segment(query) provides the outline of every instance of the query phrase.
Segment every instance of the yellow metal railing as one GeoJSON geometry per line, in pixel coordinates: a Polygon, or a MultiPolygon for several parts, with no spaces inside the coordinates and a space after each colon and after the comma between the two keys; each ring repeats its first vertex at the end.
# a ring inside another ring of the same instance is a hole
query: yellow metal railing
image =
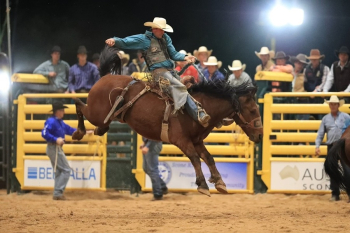
{"type": "MultiPolygon", "coordinates": [[[[285,114],[328,114],[330,110],[328,105],[323,103],[315,104],[281,103],[274,103],[273,97],[300,97],[309,98],[320,97],[329,99],[329,96],[336,94],[339,97],[350,97],[350,93],[269,93],[264,96],[263,102],[264,106],[263,128],[264,132],[262,151],[263,150],[262,170],[258,172],[268,188],[268,192],[295,193],[310,193],[319,192],[317,193],[329,192],[329,185],[323,169],[324,156],[328,153],[326,145],[320,145],[321,157],[315,156],[315,147],[314,143],[316,139],[318,129],[322,120],[284,120],[285,114]],[[280,121],[272,116],[276,114],[280,115],[280,121]],[[276,176],[278,176],[279,181],[278,182],[276,176]],[[288,183],[291,186],[284,185],[288,183]]],[[[346,113],[349,113],[350,104],[344,104],[339,110],[346,113]]],[[[323,142],[327,141],[323,138],[323,142]]]]}
{"type": "MultiPolygon", "coordinates": [[[[49,160],[48,156],[45,156],[47,144],[41,136],[41,130],[43,129],[45,120],[35,120],[34,116],[38,114],[40,115],[49,114],[52,107],[50,104],[27,104],[27,98],[34,98],[41,99],[50,98],[68,98],[77,97],[86,98],[88,94],[24,94],[19,96],[17,100],[13,101],[18,105],[17,126],[17,149],[16,166],[13,170],[20,184],[22,189],[48,189],[46,188],[27,186],[25,184],[25,162],[31,160],[49,160]]],[[[107,155],[106,144],[107,140],[106,135],[100,137],[92,135],[86,135],[79,143],[72,140],[71,136],[66,136],[65,138],[66,144],[62,147],[67,157],[68,161],[83,161],[87,169],[95,161],[99,161],[100,165],[100,185],[99,190],[105,190],[106,186],[106,159],[107,155]]],[[[75,114],[75,105],[71,104],[67,104],[68,107],[65,111],[66,114],[75,114]]],[[[65,120],[65,123],[76,128],[78,123],[78,120],[65,120]]],[[[85,125],[88,130],[95,127],[85,120],[85,125]]]]}

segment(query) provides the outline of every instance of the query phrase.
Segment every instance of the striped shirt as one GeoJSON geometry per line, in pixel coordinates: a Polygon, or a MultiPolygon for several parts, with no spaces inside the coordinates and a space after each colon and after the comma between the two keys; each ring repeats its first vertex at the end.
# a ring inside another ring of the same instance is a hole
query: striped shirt
{"type": "Polygon", "coordinates": [[[326,144],[329,145],[341,138],[342,132],[345,125],[345,122],[350,119],[350,117],[347,113],[340,112],[338,110],[337,117],[333,117],[331,113],[330,113],[323,117],[321,124],[317,133],[317,137],[315,142],[316,146],[316,148],[319,148],[324,137],[324,135],[327,131],[327,140],[326,144]]]}

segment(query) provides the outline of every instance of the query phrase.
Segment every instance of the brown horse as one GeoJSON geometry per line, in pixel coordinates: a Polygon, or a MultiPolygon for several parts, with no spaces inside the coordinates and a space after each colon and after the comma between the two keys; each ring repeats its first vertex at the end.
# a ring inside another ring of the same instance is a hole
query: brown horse
{"type": "MultiPolygon", "coordinates": [[[[205,147],[203,141],[217,124],[218,125],[225,117],[233,117],[237,124],[239,124],[252,141],[257,143],[261,141],[263,135],[260,115],[254,97],[257,90],[255,86],[248,86],[245,84],[234,88],[225,82],[219,81],[215,82],[203,82],[192,86],[189,91],[195,99],[201,103],[203,107],[211,117],[208,127],[204,128],[198,123],[193,120],[186,112],[175,115],[171,115],[169,119],[169,142],[177,146],[190,160],[195,169],[197,189],[199,192],[210,196],[209,189],[204,177],[201,167],[200,158],[208,165],[211,175],[209,182],[214,183],[217,190],[222,193],[227,193],[226,186],[222,179],[220,174],[217,169],[213,158],[205,147]]],[[[85,129],[83,115],[90,122],[97,127],[95,133],[102,136],[109,128],[110,120],[104,124],[104,119],[110,111],[116,99],[121,93],[123,88],[127,86],[133,79],[127,76],[113,75],[109,74],[101,78],[90,90],[86,105],[76,98],[76,108],[79,122],[77,131],[73,134],[73,138],[80,140],[85,133],[85,129]]],[[[154,140],[161,141],[161,127],[166,106],[165,102],[157,94],[148,91],[134,103],[132,107],[127,111],[123,119],[131,128],[144,137],[154,140]]],[[[140,93],[146,87],[146,83],[140,81],[130,86],[124,97],[126,103],[140,93]]],[[[118,66],[114,61],[112,65],[107,62],[102,62],[101,67],[107,67],[106,72],[109,73],[118,66]]]]}

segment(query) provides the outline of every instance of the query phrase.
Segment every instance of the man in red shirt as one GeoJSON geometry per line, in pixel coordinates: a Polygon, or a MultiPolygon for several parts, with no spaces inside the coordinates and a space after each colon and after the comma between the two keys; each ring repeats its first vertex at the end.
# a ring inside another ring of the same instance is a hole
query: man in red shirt
{"type": "MultiPolygon", "coordinates": [[[[181,76],[181,78],[185,76],[190,76],[194,77],[196,83],[199,82],[198,73],[196,69],[191,65],[186,70],[181,76]]],[[[176,66],[175,70],[179,71],[188,63],[185,61],[180,61],[176,62],[177,66],[176,66]]],[[[187,55],[191,55],[190,53],[186,53],[185,49],[178,52],[187,55]]]]}

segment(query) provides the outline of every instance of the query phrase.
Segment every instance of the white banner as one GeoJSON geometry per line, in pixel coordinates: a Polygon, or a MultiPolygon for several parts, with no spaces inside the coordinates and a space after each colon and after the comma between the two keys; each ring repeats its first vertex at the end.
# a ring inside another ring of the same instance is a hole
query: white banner
{"type": "MultiPolygon", "coordinates": [[[[66,188],[100,188],[101,172],[101,161],[67,161],[72,169],[68,183],[66,188]]],[[[49,160],[24,160],[24,187],[54,187],[54,175],[53,168],[49,160]]]]}
{"type": "MultiPolygon", "coordinates": [[[[190,162],[176,162],[169,161],[165,162],[159,162],[159,168],[160,176],[166,184],[169,189],[192,189],[196,190],[197,186],[195,183],[196,177],[194,168],[190,162]]],[[[217,168],[226,184],[228,190],[243,190],[247,189],[247,163],[216,163],[217,168]]],[[[210,176],[210,172],[206,164],[202,162],[202,170],[207,181],[210,176]]],[[[152,188],[151,178],[146,174],[146,181],[145,188],[152,188]]],[[[207,182],[210,189],[215,190],[214,184],[207,182]]]]}
{"type": "Polygon", "coordinates": [[[323,191],[330,190],[330,185],[329,178],[326,174],[324,170],[324,162],[271,162],[271,190],[300,190],[323,191]]]}

